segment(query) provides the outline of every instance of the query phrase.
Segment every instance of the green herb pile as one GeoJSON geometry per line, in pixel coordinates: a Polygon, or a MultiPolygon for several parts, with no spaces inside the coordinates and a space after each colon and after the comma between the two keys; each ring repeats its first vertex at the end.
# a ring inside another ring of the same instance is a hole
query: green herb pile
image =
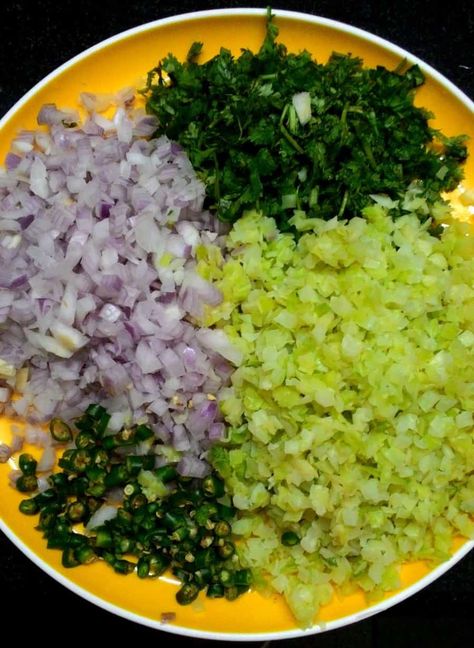
{"type": "MultiPolygon", "coordinates": [[[[20,502],[20,511],[28,515],[39,515],[38,528],[46,539],[48,548],[62,550],[62,565],[69,568],[102,559],[120,574],[136,573],[139,578],[158,577],[169,568],[182,584],[176,595],[177,602],[182,605],[190,604],[203,589],[210,598],[224,597],[233,600],[248,590],[251,582],[250,570],[241,569],[231,536],[234,508],[225,503],[223,482],[213,474],[199,480],[180,476],[171,464],[155,469],[154,439],[152,430],[146,425],[125,428],[115,434],[106,433],[110,415],[100,405],[90,405],[83,416],[74,421],[75,432],[61,419],[53,419],[50,426],[52,436],[57,442],[67,443],[74,437],[74,447],[65,450],[58,464],[62,470],[48,477],[49,488],[20,502]],[[123,489],[124,497],[113,518],[97,525],[91,524],[94,513],[109,503],[111,490],[123,489]],[[135,454],[134,449],[141,444],[149,445],[147,454],[135,454]],[[78,532],[79,523],[86,525],[87,533],[78,532]]],[[[27,453],[20,455],[19,466],[22,473],[16,484],[18,491],[29,493],[37,492],[36,460],[27,453]]]]}
{"type": "Polygon", "coordinates": [[[462,164],[467,155],[464,136],[448,138],[428,125],[431,114],[413,104],[416,89],[424,83],[424,77],[418,66],[405,67],[403,62],[394,72],[380,66],[373,69],[364,68],[362,59],[334,53],[325,65],[315,62],[307,51],[296,54],[288,53],[284,45],[276,42],[278,32],[269,10],[265,40],[257,54],[245,49],[237,59],[224,47],[217,56],[201,65],[197,61],[202,49],[202,43],[193,43],[184,63],[170,53],[149,73],[146,93],[148,110],[159,118],[158,134],[165,134],[183,146],[199,176],[207,186],[207,204],[223,221],[234,222],[246,208],[255,208],[275,218],[281,231],[291,229],[290,219],[295,209],[306,211],[308,216],[329,219],[335,216],[351,218],[370,202],[370,194],[385,194],[396,201],[412,182],[419,184],[429,204],[439,200],[441,192],[453,190],[462,178],[462,164]],[[301,93],[310,93],[302,100],[307,103],[305,118],[299,117],[294,98],[301,93]]]}

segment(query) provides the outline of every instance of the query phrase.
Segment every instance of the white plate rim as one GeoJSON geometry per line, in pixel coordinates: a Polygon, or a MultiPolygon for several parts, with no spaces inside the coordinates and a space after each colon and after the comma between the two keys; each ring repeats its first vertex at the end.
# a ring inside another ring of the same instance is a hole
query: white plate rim
{"type": "MultiPolygon", "coordinates": [[[[161,622],[132,612],[115,604],[110,603],[78,585],[58,572],[27,546],[0,517],[0,528],[11,541],[36,565],[62,585],[91,603],[105,610],[128,620],[156,629],[191,638],[236,641],[265,641],[289,639],[317,634],[350,625],[386,610],[420,591],[444,574],[465,556],[474,548],[474,540],[467,541],[446,561],[440,564],[421,579],[385,600],[368,607],[364,611],[345,616],[336,620],[314,625],[307,629],[297,628],[291,630],[259,633],[229,633],[205,631],[161,622]]],[[[36,84],[15,103],[0,120],[0,133],[14,115],[39,91],[50,82],[77,63],[95,53],[107,48],[108,46],[158,27],[220,16],[260,16],[264,18],[266,10],[253,8],[237,8],[196,11],[177,15],[149,22],[116,34],[86,49],[59,66],[36,84]]],[[[413,54],[383,38],[364,30],[339,21],[301,12],[276,9],[272,11],[276,19],[281,18],[298,21],[303,21],[330,28],[359,37],[403,58],[413,64],[418,64],[422,71],[440,83],[447,91],[458,99],[474,114],[474,102],[452,82],[434,68],[413,54]]]]}

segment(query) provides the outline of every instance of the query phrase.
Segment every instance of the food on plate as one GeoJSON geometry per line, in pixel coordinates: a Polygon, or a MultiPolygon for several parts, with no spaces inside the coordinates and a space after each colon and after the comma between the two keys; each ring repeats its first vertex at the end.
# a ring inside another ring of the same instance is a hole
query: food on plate
{"type": "Polygon", "coordinates": [[[171,53],[150,73],[143,93],[148,116],[127,90],[114,97],[82,94],[81,115],[46,104],[38,114],[39,130],[18,133],[0,178],[0,403],[4,413],[25,419],[26,429],[14,428],[11,444],[0,444],[0,463],[17,463],[10,482],[29,497],[20,503],[22,513],[37,515],[49,548],[61,549],[65,568],[103,558],[116,572],[158,577],[168,567],[181,582],[177,603],[190,604],[200,593],[232,600],[252,587],[282,593],[300,626],[309,627],[332,594],[362,587],[370,601],[397,587],[400,563],[419,558],[435,563],[450,556],[454,534],[473,537],[472,419],[474,374],[474,247],[471,194],[465,189],[459,209],[466,222],[457,222],[445,194],[461,182],[467,151],[465,136],[448,137],[429,126],[430,112],[414,105],[416,90],[425,80],[418,66],[367,69],[360,59],[336,53],[322,66],[307,53],[288,54],[268,11],[266,37],[257,55],[245,49],[237,60],[225,49],[208,63],[197,64],[202,45],[194,42],[183,64],[171,53]],[[25,442],[44,448],[37,458],[22,447],[25,442]],[[57,447],[65,450],[55,469],[57,447]]]}
{"type": "Polygon", "coordinates": [[[50,427],[53,440],[57,440],[57,430],[61,430],[61,440],[67,443],[59,461],[59,471],[43,470],[39,478],[44,482],[38,493],[38,462],[26,452],[19,456],[15,486],[21,493],[36,493],[19,504],[20,511],[27,515],[39,515],[38,530],[42,532],[48,548],[62,551],[62,565],[68,569],[103,559],[118,574],[136,573],[139,578],[157,578],[168,569],[182,582],[175,599],[181,606],[194,602],[201,590],[205,590],[207,597],[234,600],[250,588],[251,572],[240,567],[231,532],[235,509],[224,497],[224,484],[214,473],[200,479],[179,476],[174,464],[164,463],[156,468],[160,444],[149,425],[142,424],[122,429],[114,434],[108,427],[111,417],[101,405],[93,404],[70,425],[61,419],[53,419],[50,427]]]}

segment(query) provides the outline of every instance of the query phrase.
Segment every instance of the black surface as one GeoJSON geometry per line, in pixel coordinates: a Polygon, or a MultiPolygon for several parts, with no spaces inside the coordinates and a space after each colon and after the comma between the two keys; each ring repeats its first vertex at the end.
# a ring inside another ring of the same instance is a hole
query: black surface
{"type": "MultiPolygon", "coordinates": [[[[180,3],[150,1],[111,2],[107,0],[13,2],[6,0],[0,11],[0,115],[4,112],[40,79],[74,55],[116,33],[151,20],[200,9],[249,6],[264,7],[266,3],[236,2],[198,2],[185,0],[180,3]]],[[[303,11],[339,20],[370,31],[403,47],[435,67],[473,99],[474,95],[474,6],[473,0],[434,2],[430,0],[366,1],[342,0],[296,1],[274,2],[272,7],[303,11]]],[[[7,538],[0,533],[0,593],[2,597],[1,618],[4,635],[11,629],[15,641],[41,638],[52,642],[78,639],[86,646],[96,638],[109,637],[129,645],[131,641],[160,641],[171,647],[184,640],[126,621],[90,604],[58,584],[21,554],[7,538]],[[64,619],[70,630],[55,636],[59,619],[64,619]]],[[[319,648],[426,647],[464,648],[473,645],[474,556],[472,552],[446,574],[420,593],[380,614],[351,626],[319,635],[279,642],[279,646],[315,646],[319,648]]],[[[186,645],[199,647],[204,640],[184,639],[186,645]]]]}

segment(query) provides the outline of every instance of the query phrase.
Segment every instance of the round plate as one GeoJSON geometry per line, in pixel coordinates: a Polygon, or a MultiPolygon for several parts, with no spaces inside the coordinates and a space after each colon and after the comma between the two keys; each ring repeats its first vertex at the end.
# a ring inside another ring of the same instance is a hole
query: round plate
{"type": "MultiPolygon", "coordinates": [[[[175,603],[176,581],[168,578],[146,581],[117,575],[102,562],[68,571],[61,566],[59,552],[46,550],[44,540],[34,528],[34,521],[18,512],[19,494],[8,486],[8,466],[0,466],[0,527],[23,552],[46,572],[68,588],[104,609],[145,625],[188,636],[237,640],[266,640],[296,637],[346,625],[383,610],[415,593],[440,576],[459,560],[474,546],[474,542],[455,541],[451,559],[431,571],[424,562],[405,564],[401,570],[401,588],[374,605],[368,605],[362,593],[357,592],[348,596],[335,596],[333,601],[322,609],[313,628],[304,630],[298,628],[281,596],[264,597],[253,591],[234,602],[200,599],[193,606],[181,607],[175,603]],[[175,621],[163,624],[163,614],[175,613],[175,621]]],[[[148,70],[170,51],[180,58],[185,56],[191,42],[198,40],[204,43],[203,56],[212,57],[223,45],[237,54],[243,46],[257,51],[265,34],[265,16],[262,10],[245,9],[209,11],[183,15],[151,23],[120,34],[86,51],[59,68],[36,86],[19,101],[0,122],[0,159],[4,159],[11,141],[20,129],[36,128],[36,114],[43,103],[55,103],[61,107],[75,107],[80,92],[113,92],[130,85],[141,87],[148,70]]],[[[458,89],[433,69],[405,51],[364,31],[330,20],[293,12],[276,11],[277,24],[280,29],[280,41],[285,43],[290,51],[308,50],[322,63],[334,51],[361,56],[367,66],[383,65],[393,69],[403,59],[419,64],[428,77],[416,101],[436,114],[434,125],[449,135],[465,133],[474,141],[474,104],[458,89]]],[[[0,442],[10,442],[10,420],[0,419],[0,442]]],[[[474,154],[466,165],[466,184],[474,185],[474,154]]]]}

